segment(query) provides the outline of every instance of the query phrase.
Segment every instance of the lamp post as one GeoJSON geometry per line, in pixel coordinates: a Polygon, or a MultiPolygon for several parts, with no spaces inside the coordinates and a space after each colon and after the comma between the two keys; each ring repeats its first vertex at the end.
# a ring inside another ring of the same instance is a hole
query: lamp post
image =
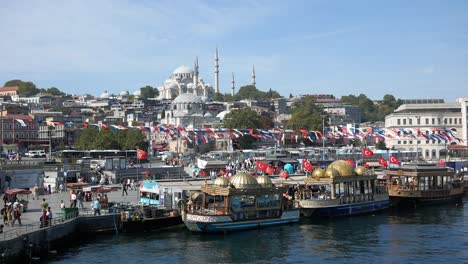
{"type": "Polygon", "coordinates": [[[320,116],[322,117],[322,137],[323,135],[322,144],[322,160],[325,160],[325,139],[324,135],[325,119],[326,116],[324,115],[320,116]]]}

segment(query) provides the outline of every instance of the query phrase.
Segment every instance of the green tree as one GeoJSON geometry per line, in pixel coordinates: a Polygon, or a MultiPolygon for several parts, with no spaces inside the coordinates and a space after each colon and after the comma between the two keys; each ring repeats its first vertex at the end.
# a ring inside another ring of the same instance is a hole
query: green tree
{"type": "Polygon", "coordinates": [[[385,141],[382,140],[378,141],[375,145],[376,149],[381,150],[389,150],[389,149],[386,145],[385,141]]]}
{"type": "Polygon", "coordinates": [[[159,96],[159,91],[155,88],[151,86],[147,85],[147,86],[140,88],[141,96],[139,97],[143,100],[147,100],[150,98],[154,98],[158,96],[159,96]]]}
{"type": "Polygon", "coordinates": [[[48,94],[58,96],[64,96],[65,94],[65,93],[61,91],[58,88],[54,87],[50,87],[52,88],[48,88],[45,92],[48,94]]]}
{"type": "Polygon", "coordinates": [[[258,100],[265,100],[277,98],[281,98],[281,95],[277,92],[270,89],[268,92],[259,91],[255,86],[251,85],[248,85],[240,87],[238,92],[234,97],[237,101],[245,99],[258,100]]]}
{"type": "Polygon", "coordinates": [[[287,128],[295,130],[303,129],[310,130],[317,130],[321,131],[322,129],[323,118],[327,120],[326,115],[321,106],[315,104],[315,99],[311,96],[305,96],[305,97],[297,101],[293,104],[292,115],[291,119],[288,121],[287,128]]]}
{"type": "Polygon", "coordinates": [[[15,79],[17,80],[13,80],[7,81],[4,85],[4,87],[11,87],[18,86],[18,94],[26,96],[31,96],[36,94],[40,91],[39,90],[34,83],[30,82],[25,82],[21,80],[15,79]]]}
{"type": "Polygon", "coordinates": [[[83,130],[80,134],[78,141],[77,147],[82,150],[86,150],[97,149],[101,150],[104,149],[110,149],[129,150],[138,148],[143,149],[147,149],[148,143],[146,142],[144,132],[139,130],[100,130],[89,128],[83,130]]]}
{"type": "Polygon", "coordinates": [[[213,97],[213,101],[218,101],[222,102],[224,101],[224,97],[223,94],[219,93],[215,93],[213,97]]]}
{"type": "Polygon", "coordinates": [[[224,125],[226,128],[243,129],[247,129],[264,128],[264,127],[261,121],[261,117],[254,111],[248,108],[243,108],[245,109],[234,110],[229,113],[225,115],[224,121],[224,125]]]}

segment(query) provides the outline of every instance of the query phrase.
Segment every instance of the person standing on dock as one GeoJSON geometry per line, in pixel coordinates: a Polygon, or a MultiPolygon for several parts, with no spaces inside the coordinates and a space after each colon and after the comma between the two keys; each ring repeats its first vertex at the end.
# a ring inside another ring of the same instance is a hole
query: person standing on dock
{"type": "Polygon", "coordinates": [[[21,225],[22,227],[21,218],[21,209],[19,207],[15,207],[13,210],[13,220],[11,224],[12,228],[13,227],[15,222],[18,221],[20,227],[21,225]]]}
{"type": "Polygon", "coordinates": [[[48,201],[47,203],[45,198],[43,198],[43,200],[41,204],[40,203],[41,208],[43,211],[47,209],[48,205],[48,201]]]}
{"type": "Polygon", "coordinates": [[[92,208],[94,212],[94,216],[99,215],[100,215],[100,203],[98,199],[96,197],[96,199],[93,203],[93,204],[92,208]]]}
{"type": "Polygon", "coordinates": [[[128,197],[127,188],[127,184],[125,180],[124,180],[122,184],[122,196],[124,196],[124,192],[128,197]]]}
{"type": "Polygon", "coordinates": [[[72,192],[71,197],[71,203],[70,207],[73,208],[75,208],[77,203],[77,197],[75,192],[72,192]]]}
{"type": "Polygon", "coordinates": [[[33,199],[34,201],[35,199],[39,200],[39,188],[37,184],[36,183],[33,189],[33,194],[34,192],[33,199]]]}

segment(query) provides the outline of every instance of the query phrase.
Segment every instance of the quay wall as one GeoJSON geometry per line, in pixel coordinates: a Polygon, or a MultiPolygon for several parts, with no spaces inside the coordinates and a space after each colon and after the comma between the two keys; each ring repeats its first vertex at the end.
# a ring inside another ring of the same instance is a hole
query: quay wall
{"type": "Polygon", "coordinates": [[[0,263],[30,263],[33,257],[46,257],[51,250],[60,250],[68,247],[99,232],[114,230],[115,226],[119,227],[120,219],[118,215],[115,216],[116,223],[114,223],[114,215],[110,215],[92,216],[81,216],[47,227],[34,230],[29,230],[13,238],[0,241],[0,263]]]}

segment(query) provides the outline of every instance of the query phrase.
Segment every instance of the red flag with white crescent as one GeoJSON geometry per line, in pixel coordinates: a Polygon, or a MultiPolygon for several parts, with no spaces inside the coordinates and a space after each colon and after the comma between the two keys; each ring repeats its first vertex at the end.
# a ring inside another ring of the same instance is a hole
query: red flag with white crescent
{"type": "Polygon", "coordinates": [[[396,157],[392,156],[390,156],[390,163],[393,164],[399,165],[400,163],[400,162],[396,157]]]}
{"type": "Polygon", "coordinates": [[[374,154],[372,150],[365,148],[363,150],[363,156],[366,157],[372,157],[374,154]]]}
{"type": "Polygon", "coordinates": [[[382,167],[387,168],[388,168],[388,162],[384,159],[381,157],[379,159],[379,163],[382,167]]]}
{"type": "Polygon", "coordinates": [[[260,161],[256,161],[256,165],[258,170],[265,172],[266,172],[267,168],[268,168],[268,164],[265,163],[260,161]]]}

